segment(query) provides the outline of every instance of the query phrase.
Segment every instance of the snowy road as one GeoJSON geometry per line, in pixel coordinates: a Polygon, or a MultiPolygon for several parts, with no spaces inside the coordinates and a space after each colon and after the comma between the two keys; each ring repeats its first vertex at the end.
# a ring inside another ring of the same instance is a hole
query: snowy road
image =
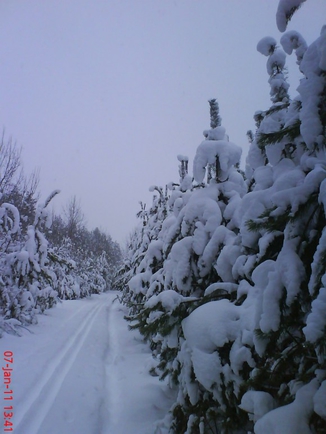
{"type": "MultiPolygon", "coordinates": [[[[113,302],[117,292],[112,292],[82,300],[67,301],[39,316],[39,324],[29,327],[31,333],[25,330],[22,337],[6,335],[0,340],[2,367],[6,366],[3,355],[5,351],[13,352],[11,387],[13,399],[10,403],[13,407],[14,434],[154,434],[153,422],[163,417],[169,406],[168,392],[166,386],[155,377],[151,377],[148,373],[151,357],[149,350],[142,342],[137,332],[128,330],[127,324],[123,318],[124,313],[123,308],[117,301],[113,302]]],[[[2,397],[6,396],[4,385],[2,380],[2,397]]],[[[7,405],[9,401],[3,401],[7,405]]]]}

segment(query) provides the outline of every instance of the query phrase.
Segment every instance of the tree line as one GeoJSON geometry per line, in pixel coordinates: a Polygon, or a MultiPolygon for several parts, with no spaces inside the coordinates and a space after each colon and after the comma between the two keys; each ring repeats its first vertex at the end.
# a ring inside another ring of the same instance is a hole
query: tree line
{"type": "Polygon", "coordinates": [[[25,176],[21,155],[21,150],[11,138],[7,139],[3,133],[0,145],[0,332],[4,331],[19,334],[20,327],[37,321],[36,314],[55,305],[59,300],[81,298],[110,289],[115,271],[121,259],[120,247],[108,234],[98,228],[89,231],[80,203],[74,195],[60,213],[55,213],[50,207],[51,202],[59,192],[54,190],[42,204],[38,190],[39,175],[36,170],[29,176],[25,176]]]}

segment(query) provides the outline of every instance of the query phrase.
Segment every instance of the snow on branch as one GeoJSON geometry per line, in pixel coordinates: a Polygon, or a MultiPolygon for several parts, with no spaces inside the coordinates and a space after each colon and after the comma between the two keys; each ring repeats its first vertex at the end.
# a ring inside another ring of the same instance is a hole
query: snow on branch
{"type": "Polygon", "coordinates": [[[9,230],[11,234],[13,234],[17,232],[19,228],[20,219],[20,215],[18,210],[14,205],[7,203],[3,203],[0,207],[0,229],[4,229],[7,233],[9,230]]]}
{"type": "Polygon", "coordinates": [[[301,35],[300,33],[294,30],[286,32],[283,36],[282,36],[280,41],[283,48],[286,53],[290,55],[294,49],[297,57],[297,64],[300,65],[302,59],[307,49],[307,44],[305,40],[301,35]]]}
{"type": "Polygon", "coordinates": [[[270,56],[275,50],[277,43],[275,39],[272,37],[268,36],[263,38],[258,42],[257,47],[257,51],[266,56],[270,56]]]}
{"type": "Polygon", "coordinates": [[[52,224],[52,216],[50,211],[46,209],[49,204],[54,197],[61,192],[59,191],[61,190],[54,190],[47,198],[44,204],[43,203],[38,205],[35,215],[34,224],[35,228],[36,227],[42,222],[44,222],[46,227],[50,228],[52,224]]]}
{"type": "Polygon", "coordinates": [[[280,0],[277,11],[276,16],[276,21],[278,29],[282,32],[286,30],[288,22],[290,21],[293,15],[301,6],[306,0],[280,0]]]}
{"type": "Polygon", "coordinates": [[[239,163],[242,151],[240,147],[231,142],[223,140],[205,140],[198,147],[194,160],[193,173],[195,181],[199,183],[203,182],[206,171],[206,166],[209,164],[215,164],[217,158],[218,158],[220,167],[220,172],[218,176],[220,180],[224,180],[227,178],[229,169],[234,165],[239,163]]]}

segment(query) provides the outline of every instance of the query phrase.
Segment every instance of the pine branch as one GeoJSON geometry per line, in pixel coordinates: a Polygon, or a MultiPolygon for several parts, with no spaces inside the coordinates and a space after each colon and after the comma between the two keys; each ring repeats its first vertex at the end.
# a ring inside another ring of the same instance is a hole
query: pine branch
{"type": "Polygon", "coordinates": [[[280,231],[281,232],[283,231],[287,223],[291,220],[290,213],[290,207],[281,215],[277,217],[274,217],[270,215],[277,207],[275,207],[266,209],[256,220],[251,219],[246,222],[246,225],[249,231],[256,232],[260,230],[265,230],[268,232],[280,231]]]}
{"type": "Polygon", "coordinates": [[[46,208],[51,201],[56,195],[60,193],[60,190],[54,190],[47,198],[44,205],[44,208],[46,208]]]}
{"type": "Polygon", "coordinates": [[[278,131],[269,133],[260,133],[257,138],[257,143],[259,148],[262,149],[267,145],[281,142],[285,137],[292,141],[300,135],[300,129],[301,121],[296,119],[296,122],[289,126],[278,131]]]}

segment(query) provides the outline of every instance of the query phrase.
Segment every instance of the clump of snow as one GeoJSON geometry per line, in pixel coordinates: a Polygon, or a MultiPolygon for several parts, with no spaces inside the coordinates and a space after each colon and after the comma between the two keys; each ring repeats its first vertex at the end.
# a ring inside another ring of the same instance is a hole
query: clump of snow
{"type": "Polygon", "coordinates": [[[272,232],[268,232],[264,234],[263,235],[258,241],[259,248],[259,252],[256,259],[260,260],[266,253],[269,247],[276,238],[282,236],[282,232],[278,231],[274,231],[272,232]]]}
{"type": "Polygon", "coordinates": [[[196,222],[195,224],[196,228],[194,232],[193,239],[193,247],[192,245],[193,250],[197,255],[201,255],[209,239],[209,235],[204,224],[201,222],[196,222]]]}
{"type": "Polygon", "coordinates": [[[259,166],[255,171],[253,177],[256,183],[254,190],[264,190],[272,186],[273,182],[273,171],[271,166],[259,166]]]}
{"type": "Polygon", "coordinates": [[[309,421],[314,409],[314,404],[313,399],[318,386],[318,382],[316,379],[302,387],[297,391],[295,399],[292,403],[278,408],[269,412],[259,419],[255,425],[255,434],[292,434],[296,433],[305,434],[312,434],[309,425],[309,421]]]}
{"type": "Polygon", "coordinates": [[[297,64],[301,65],[300,64],[305,53],[307,49],[307,44],[305,40],[300,33],[294,30],[292,30],[287,32],[281,37],[280,42],[285,52],[290,55],[294,49],[297,57],[297,64]]]}
{"type": "Polygon", "coordinates": [[[259,133],[267,134],[268,133],[275,132],[279,131],[282,118],[281,118],[279,113],[276,112],[276,113],[270,116],[264,118],[260,124],[259,133]]]}
{"type": "MultiPolygon", "coordinates": [[[[241,254],[237,259],[235,263],[232,268],[233,274],[235,278],[243,277],[250,278],[251,274],[252,271],[256,263],[256,255],[249,255],[249,256],[241,254]]],[[[240,293],[242,292],[238,293],[239,297],[243,294],[240,293]]],[[[240,283],[240,287],[241,285],[243,281],[241,281],[240,283]]]]}
{"type": "Polygon", "coordinates": [[[146,282],[149,280],[150,276],[150,272],[146,272],[137,274],[130,279],[128,283],[128,286],[130,290],[136,294],[143,293],[141,294],[146,294],[146,290],[147,290],[145,281],[146,282]]]}
{"type": "Polygon", "coordinates": [[[256,321],[258,321],[261,330],[266,333],[272,330],[277,330],[279,325],[280,318],[279,301],[282,295],[282,286],[280,278],[276,269],[276,262],[271,260],[266,260],[256,267],[252,275],[252,279],[258,292],[258,296],[256,310],[256,321]]]}
{"type": "MultiPolygon", "coordinates": [[[[282,78],[280,73],[277,76],[270,79],[269,81],[271,89],[270,92],[271,97],[280,93],[281,92],[287,92],[290,86],[289,85],[284,79],[284,75],[282,78]]],[[[278,66],[277,65],[273,64],[272,66],[270,62],[268,62],[267,67],[268,72],[271,65],[271,71],[273,70],[274,66],[278,66]]],[[[282,100],[286,102],[286,98],[282,100]]],[[[271,101],[274,101],[273,97],[271,101]]]]}
{"type": "Polygon", "coordinates": [[[207,130],[204,130],[203,134],[207,140],[227,140],[226,131],[224,127],[222,126],[218,126],[218,127],[207,130]]]}
{"type": "Polygon", "coordinates": [[[325,57],[324,50],[326,33],[324,30],[321,36],[313,43],[307,49],[301,63],[301,69],[307,79],[301,81],[298,90],[302,99],[302,108],[300,114],[301,125],[300,130],[303,138],[309,149],[313,149],[316,142],[316,138],[322,134],[323,129],[319,114],[319,108],[324,87],[325,87],[325,79],[321,71],[320,63],[324,67],[325,57]]]}
{"type": "Polygon", "coordinates": [[[180,154],[178,155],[177,156],[178,161],[182,162],[183,161],[187,161],[189,160],[188,156],[185,156],[180,154]]]}
{"type": "MultiPolygon", "coordinates": [[[[310,313],[307,318],[307,325],[302,329],[306,337],[307,341],[314,343],[324,335],[325,328],[326,324],[326,318],[325,314],[326,310],[326,287],[321,288],[317,297],[312,303],[312,309],[310,313]]],[[[324,285],[326,280],[324,275],[324,285]]]]}
{"type": "Polygon", "coordinates": [[[153,240],[149,245],[147,250],[147,254],[141,262],[140,261],[139,269],[146,269],[148,265],[149,264],[153,263],[154,260],[159,261],[162,259],[162,252],[163,244],[161,240],[153,240]]]}
{"type": "Polygon", "coordinates": [[[216,200],[218,190],[216,185],[213,185],[204,190],[199,190],[193,193],[189,199],[180,216],[182,220],[181,227],[181,232],[184,236],[188,235],[191,229],[194,228],[196,222],[199,221],[205,226],[205,230],[210,236],[221,223],[222,219],[222,214],[216,200]]]}
{"type": "Polygon", "coordinates": [[[326,421],[326,404],[325,406],[326,400],[326,380],[324,381],[323,381],[320,387],[316,393],[313,398],[314,407],[314,411],[321,417],[326,421]]]}
{"type": "Polygon", "coordinates": [[[174,244],[170,253],[169,257],[166,261],[165,272],[166,270],[165,288],[168,289],[171,285],[171,287],[175,286],[182,292],[186,295],[190,292],[191,288],[191,266],[192,244],[192,237],[189,236],[184,238],[177,243],[174,244]]]}
{"type": "MultiPolygon", "coordinates": [[[[240,314],[241,308],[234,305],[227,300],[221,300],[219,301],[213,301],[203,305],[194,310],[189,316],[182,321],[182,328],[186,340],[183,345],[181,357],[188,359],[189,367],[193,367],[196,378],[207,390],[211,390],[218,401],[221,401],[220,390],[213,386],[219,380],[221,373],[228,379],[232,379],[232,373],[230,365],[226,364],[223,365],[218,351],[226,343],[235,341],[239,333],[240,323],[240,314]]],[[[234,352],[235,371],[245,360],[251,364],[250,355],[239,352],[237,347],[234,352]]],[[[183,375],[184,381],[187,385],[191,376],[191,370],[186,378],[183,371],[183,375]]]]}
{"type": "Polygon", "coordinates": [[[236,306],[225,299],[218,301],[213,301],[203,305],[194,310],[189,316],[182,321],[182,328],[188,344],[191,348],[195,347],[207,353],[212,353],[217,347],[221,347],[226,343],[236,339],[239,327],[240,309],[236,306]]]}
{"type": "MultiPolygon", "coordinates": [[[[325,178],[326,174],[324,170],[318,166],[315,169],[308,173],[302,183],[302,177],[299,170],[294,171],[289,175],[283,179],[285,189],[275,191],[272,196],[272,202],[277,208],[272,212],[272,216],[276,216],[282,214],[286,209],[290,207],[293,214],[297,211],[300,205],[306,203],[310,196],[317,191],[320,184],[325,178]],[[292,189],[286,186],[292,183],[292,189]],[[293,184],[297,181],[297,185],[293,184]]],[[[282,185],[279,182],[278,185],[282,185]]]]}
{"type": "Polygon", "coordinates": [[[264,166],[265,160],[265,158],[263,154],[254,141],[250,146],[246,159],[246,177],[251,180],[254,171],[259,167],[264,166]]]}
{"type": "Polygon", "coordinates": [[[252,356],[250,349],[243,344],[242,340],[239,336],[233,344],[229,354],[230,360],[230,365],[234,373],[238,376],[240,376],[240,372],[245,362],[252,368],[255,366],[255,362],[252,356]]]}
{"type": "Polygon", "coordinates": [[[215,164],[217,159],[218,159],[220,167],[220,172],[217,177],[222,181],[227,179],[229,169],[234,165],[240,162],[242,149],[236,145],[234,143],[222,140],[205,140],[199,145],[194,159],[193,168],[193,173],[195,181],[199,183],[203,182],[206,171],[206,166],[209,164],[215,164]]]}
{"type": "Polygon", "coordinates": [[[11,235],[17,232],[19,228],[20,219],[20,215],[18,210],[14,205],[7,203],[3,203],[0,207],[0,228],[1,230],[5,229],[5,231],[10,231],[11,235]]]}
{"type": "Polygon", "coordinates": [[[187,173],[181,181],[180,184],[180,190],[184,192],[185,191],[190,190],[192,186],[192,177],[189,175],[187,173]]]}
{"type": "Polygon", "coordinates": [[[163,308],[168,312],[172,312],[180,303],[191,300],[195,300],[195,297],[184,297],[180,294],[173,290],[166,290],[157,295],[154,295],[145,302],[145,308],[153,308],[159,303],[161,303],[163,308]]]}
{"type": "Polygon", "coordinates": [[[282,283],[285,288],[287,293],[286,300],[287,305],[290,306],[294,300],[300,289],[301,282],[305,281],[306,274],[304,265],[296,251],[297,244],[296,240],[289,239],[284,241],[283,247],[278,257],[276,262],[277,266],[277,271],[282,283]]]}
{"type": "Polygon", "coordinates": [[[223,291],[226,293],[231,293],[237,291],[238,287],[238,285],[234,283],[224,282],[219,282],[209,285],[206,289],[204,295],[206,296],[210,295],[216,291],[223,291]]]}
{"type": "Polygon", "coordinates": [[[283,69],[285,65],[286,61],[286,55],[283,50],[277,49],[273,51],[273,52],[269,57],[269,58],[267,62],[267,70],[268,74],[272,75],[274,68],[276,68],[283,69]]]}
{"type": "Polygon", "coordinates": [[[276,15],[276,21],[278,29],[282,32],[286,31],[287,25],[293,14],[302,4],[306,0],[280,0],[279,3],[276,15]]]}
{"type": "Polygon", "coordinates": [[[181,348],[178,357],[178,361],[182,364],[183,374],[180,378],[180,383],[183,393],[188,395],[190,401],[193,406],[198,402],[199,396],[199,391],[197,385],[192,381],[188,381],[191,377],[193,370],[193,363],[191,357],[191,351],[188,346],[187,341],[182,341],[181,348]]]}
{"type": "Polygon", "coordinates": [[[271,37],[268,36],[263,38],[258,42],[257,47],[257,51],[266,56],[270,56],[274,51],[277,44],[276,40],[272,37],[271,37]]]}
{"type": "Polygon", "coordinates": [[[273,175],[273,179],[276,185],[279,183],[281,187],[276,187],[277,191],[283,189],[284,182],[286,182],[287,188],[298,185],[298,182],[294,183],[285,180],[288,178],[292,178],[294,173],[296,173],[294,170],[298,171],[301,175],[302,181],[304,178],[304,172],[299,168],[297,168],[292,160],[288,158],[283,158],[278,164],[273,167],[272,171],[273,175]],[[278,180],[281,179],[281,182],[278,180]]]}
{"type": "MultiPolygon", "coordinates": [[[[308,286],[310,294],[313,296],[315,292],[320,285],[320,277],[323,273],[324,262],[323,258],[324,258],[326,247],[326,228],[324,228],[321,235],[317,249],[314,255],[313,261],[311,267],[311,274],[308,286]]],[[[326,281],[323,285],[325,286],[326,281]]],[[[323,282],[324,276],[322,280],[323,282]]]]}
{"type": "Polygon", "coordinates": [[[260,236],[260,232],[254,232],[249,230],[247,226],[247,222],[258,217],[267,209],[271,208],[272,204],[270,194],[266,194],[266,190],[256,191],[250,192],[244,196],[242,201],[237,211],[239,218],[241,222],[240,226],[242,237],[242,245],[251,248],[255,246],[260,236]]]}
{"type": "Polygon", "coordinates": [[[241,248],[237,245],[233,245],[229,244],[229,245],[224,246],[218,257],[214,268],[215,268],[218,274],[222,279],[224,281],[231,282],[235,282],[235,277],[233,274],[233,267],[237,259],[241,253],[241,248]]]}
{"type": "Polygon", "coordinates": [[[183,199],[179,197],[179,198],[176,199],[173,206],[173,211],[175,216],[177,217],[179,214],[183,206],[184,206],[183,199]]]}
{"type": "Polygon", "coordinates": [[[326,25],[324,25],[321,31],[321,38],[319,50],[320,50],[320,58],[319,67],[324,71],[326,71],[326,25]]]}
{"type": "Polygon", "coordinates": [[[212,388],[213,383],[218,379],[222,369],[221,361],[217,352],[209,352],[203,351],[197,347],[193,347],[191,353],[191,359],[196,377],[199,382],[208,390],[212,388]]]}
{"type": "Polygon", "coordinates": [[[249,419],[255,422],[267,413],[274,409],[275,405],[274,399],[269,393],[261,391],[247,391],[243,396],[239,408],[249,413],[249,419]]]}
{"type": "MultiPolygon", "coordinates": [[[[199,266],[200,274],[203,278],[210,270],[213,262],[219,251],[222,250],[222,246],[230,244],[232,246],[235,235],[233,231],[231,231],[224,226],[218,226],[209,240],[204,250],[201,258],[198,265],[199,266]]],[[[229,263],[229,261],[226,262],[229,263]]],[[[220,266],[223,267],[223,265],[220,266]]]]}

